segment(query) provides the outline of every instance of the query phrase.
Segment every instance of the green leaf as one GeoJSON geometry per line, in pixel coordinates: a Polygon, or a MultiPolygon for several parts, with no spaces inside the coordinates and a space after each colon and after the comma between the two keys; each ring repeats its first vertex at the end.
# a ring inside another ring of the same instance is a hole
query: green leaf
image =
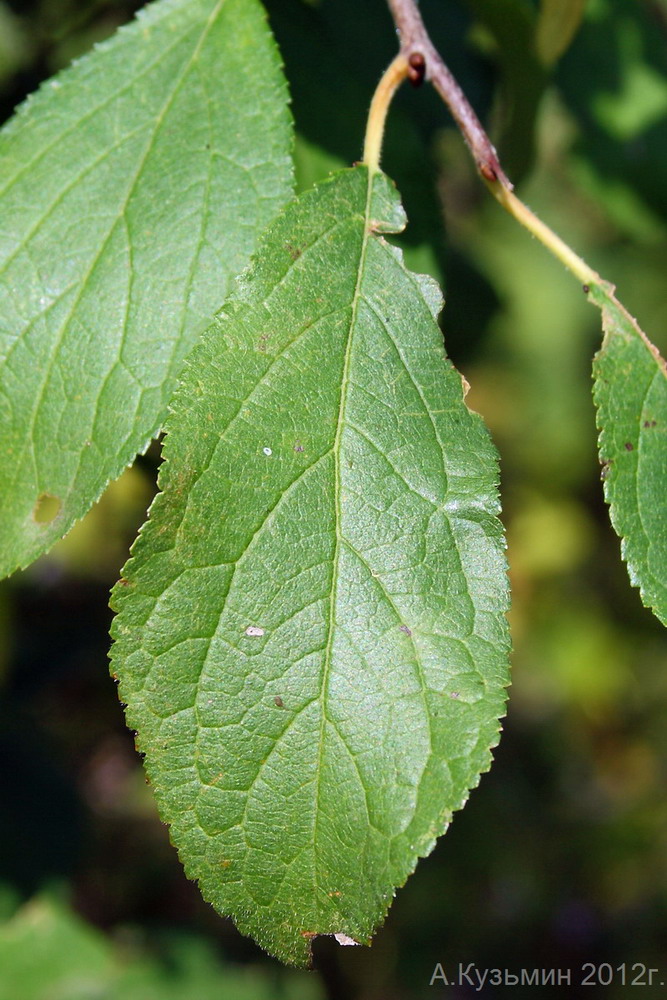
{"type": "Polygon", "coordinates": [[[535,132],[537,112],[548,78],[545,66],[538,55],[535,43],[536,19],[532,4],[527,4],[522,0],[468,0],[469,5],[494,42],[493,56],[499,67],[501,88],[501,111],[498,117],[502,124],[502,131],[499,137],[499,146],[504,166],[515,181],[529,172],[535,156],[535,132]]]}
{"type": "Polygon", "coordinates": [[[189,360],[168,424],[159,494],[112,598],[115,608],[113,668],[161,810],[189,876],[198,880],[204,896],[274,955],[297,964],[307,963],[312,936],[333,933],[366,943],[420,856],[427,855],[490,761],[507,683],[507,580],[498,512],[496,454],[480,418],[466,408],[461,377],[446,359],[436,317],[442,301],[433,280],[406,271],[401,255],[378,234],[401,230],[405,217],[388,178],[361,168],[342,172],[293,203],[270,229],[249,272],[189,360]]]}
{"type": "Polygon", "coordinates": [[[213,945],[199,937],[151,928],[150,942],[145,947],[141,934],[132,939],[131,945],[103,934],[61,903],[46,896],[36,896],[26,903],[6,922],[0,924],[0,1000],[170,1000],[275,1000],[276,996],[290,1000],[322,1000],[322,990],[318,980],[302,973],[285,972],[276,976],[275,970],[249,965],[233,968],[222,963],[213,945]]]}
{"type": "Polygon", "coordinates": [[[541,0],[539,15],[536,26],[535,41],[536,50],[541,60],[545,66],[552,66],[563,54],[569,46],[580,25],[585,5],[585,0],[541,0]]]}
{"type": "Polygon", "coordinates": [[[164,0],[147,8],[140,18],[45,86],[22,107],[0,138],[0,574],[27,564],[63,535],[160,428],[182,359],[224,299],[232,277],[246,264],[258,234],[290,194],[290,120],[277,52],[256,0],[164,0]]]}
{"type": "Polygon", "coordinates": [[[57,999],[70,996],[74,1000],[94,995],[93,990],[112,978],[112,962],[103,936],[64,908],[45,898],[36,897],[14,914],[11,920],[0,924],[0,963],[3,973],[0,983],[0,1000],[41,1000],[49,995],[57,999]]]}
{"type": "Polygon", "coordinates": [[[628,3],[624,0],[596,0],[585,5],[585,17],[572,45],[564,55],[558,67],[558,89],[567,109],[577,123],[573,163],[574,175],[585,188],[587,197],[595,199],[624,231],[643,241],[663,238],[667,211],[667,187],[663,181],[667,164],[667,89],[664,31],[653,4],[628,3]]]}
{"type": "Polygon", "coordinates": [[[622,554],[627,564],[631,582],[639,587],[643,602],[667,626],[667,520],[665,516],[665,499],[667,476],[667,366],[658,351],[613,294],[613,287],[603,282],[590,286],[590,298],[602,310],[604,337],[602,348],[594,360],[594,394],[600,431],[599,452],[603,470],[604,490],[613,526],[622,541],[622,554]]]}

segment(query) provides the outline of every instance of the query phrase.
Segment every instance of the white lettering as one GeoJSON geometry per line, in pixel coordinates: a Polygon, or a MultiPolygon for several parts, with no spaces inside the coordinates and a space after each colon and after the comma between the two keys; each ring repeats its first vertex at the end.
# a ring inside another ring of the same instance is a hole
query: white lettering
{"type": "Polygon", "coordinates": [[[485,970],[483,976],[481,975],[479,970],[475,969],[476,974],[478,982],[478,986],[476,986],[476,991],[481,992],[485,982],[488,975],[488,970],[485,970]]]}
{"type": "Polygon", "coordinates": [[[463,985],[464,978],[470,986],[473,986],[474,984],[473,980],[470,975],[470,970],[474,968],[474,963],[469,963],[469,964],[464,972],[462,963],[459,963],[459,974],[458,981],[459,985],[463,985]]]}
{"type": "Polygon", "coordinates": [[[437,963],[435,967],[431,978],[429,984],[431,987],[437,981],[435,980],[440,980],[443,985],[449,985],[448,979],[441,964],[442,963],[437,963]]]}

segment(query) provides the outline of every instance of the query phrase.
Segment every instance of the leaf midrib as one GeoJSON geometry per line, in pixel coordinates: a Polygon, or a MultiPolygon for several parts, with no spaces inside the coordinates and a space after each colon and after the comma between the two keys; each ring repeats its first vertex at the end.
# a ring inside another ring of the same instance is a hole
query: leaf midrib
{"type": "Polygon", "coordinates": [[[320,812],[323,763],[327,724],[333,721],[328,719],[326,710],[329,685],[336,612],[337,581],[341,547],[343,543],[342,523],[340,457],[341,438],[345,426],[351,356],[358,310],[361,297],[361,288],[370,234],[370,207],[373,188],[373,173],[368,169],[366,199],[363,221],[364,228],[354,293],[352,298],[349,327],[341,381],[341,391],[336,432],[333,445],[334,477],[334,510],[335,542],[332,563],[331,592],[329,604],[328,636],[323,658],[320,694],[321,720],[316,770],[317,776],[312,838],[313,846],[313,866],[314,896],[317,900],[318,883],[316,858],[317,830],[320,812]]]}

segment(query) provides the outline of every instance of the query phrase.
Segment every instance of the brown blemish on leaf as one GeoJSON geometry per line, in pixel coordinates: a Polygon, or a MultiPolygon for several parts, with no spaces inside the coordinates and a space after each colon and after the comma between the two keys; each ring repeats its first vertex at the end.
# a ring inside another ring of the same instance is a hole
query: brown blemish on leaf
{"type": "Polygon", "coordinates": [[[632,443],[627,441],[624,445],[625,450],[629,452],[633,451],[634,447],[632,443]]]}
{"type": "Polygon", "coordinates": [[[285,248],[289,254],[292,260],[295,261],[300,257],[303,252],[301,248],[289,242],[285,244],[285,248]]]}
{"type": "Polygon", "coordinates": [[[399,626],[399,630],[409,636],[412,636],[412,632],[410,628],[406,625],[405,626],[404,624],[399,626]]]}
{"type": "Polygon", "coordinates": [[[62,505],[61,500],[57,497],[47,492],[43,492],[38,498],[33,509],[33,518],[36,523],[41,524],[49,524],[53,522],[60,512],[62,505]]]}
{"type": "Polygon", "coordinates": [[[303,937],[309,940],[313,939],[317,936],[318,932],[302,931],[301,930],[300,935],[303,937]]]}
{"type": "Polygon", "coordinates": [[[274,703],[277,707],[281,708],[284,708],[284,703],[281,697],[277,695],[277,696],[274,697],[274,703]]]}
{"type": "Polygon", "coordinates": [[[648,420],[644,421],[644,425],[643,423],[644,428],[651,428],[657,426],[657,422],[654,418],[654,420],[648,420]]]}
{"type": "Polygon", "coordinates": [[[130,581],[128,579],[124,578],[120,578],[117,582],[117,586],[119,586],[126,587],[130,585],[130,581]]]}
{"type": "Polygon", "coordinates": [[[232,862],[229,859],[225,859],[220,862],[221,867],[224,868],[228,868],[230,867],[232,862]]]}
{"type": "Polygon", "coordinates": [[[612,460],[609,460],[602,463],[601,471],[600,476],[603,481],[608,478],[611,468],[612,460]]]}

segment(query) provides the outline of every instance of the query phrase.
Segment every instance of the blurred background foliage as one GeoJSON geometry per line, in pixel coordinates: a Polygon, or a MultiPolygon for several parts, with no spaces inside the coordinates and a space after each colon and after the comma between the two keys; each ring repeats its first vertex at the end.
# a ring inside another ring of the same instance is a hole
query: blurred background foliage
{"type": "MultiPolygon", "coordinates": [[[[448,351],[471,384],[469,403],[486,417],[502,457],[502,489],[513,589],[513,682],[505,731],[493,767],[441,843],[401,891],[371,949],[340,948],[330,940],[317,941],[315,973],[284,971],[211,911],[184,876],[156,812],[107,670],[108,595],[156,486],[157,444],[112,486],[88,517],[44,559],[0,586],[0,1000],[274,1000],[414,1000],[443,990],[428,985],[437,961],[452,973],[460,961],[484,968],[580,968],[583,962],[642,963],[667,973],[667,638],[628,583],[602,499],[590,381],[591,358],[599,343],[599,319],[571,278],[486,196],[445,110],[428,89],[402,90],[391,113],[383,162],[403,194],[411,224],[402,240],[410,266],[436,275],[448,298],[442,319],[448,351]]],[[[617,287],[621,298],[664,352],[667,344],[667,2],[661,0],[425,0],[420,5],[432,35],[493,137],[521,196],[617,287]]],[[[296,161],[300,188],[359,157],[371,90],[396,49],[393,28],[382,0],[269,0],[269,15],[283,52],[297,126],[296,161]]],[[[0,0],[0,111],[5,118],[29,91],[133,15],[135,0],[0,0]]],[[[625,995],[618,978],[604,996],[625,995]]],[[[449,987],[450,998],[473,993],[449,987]]]]}

